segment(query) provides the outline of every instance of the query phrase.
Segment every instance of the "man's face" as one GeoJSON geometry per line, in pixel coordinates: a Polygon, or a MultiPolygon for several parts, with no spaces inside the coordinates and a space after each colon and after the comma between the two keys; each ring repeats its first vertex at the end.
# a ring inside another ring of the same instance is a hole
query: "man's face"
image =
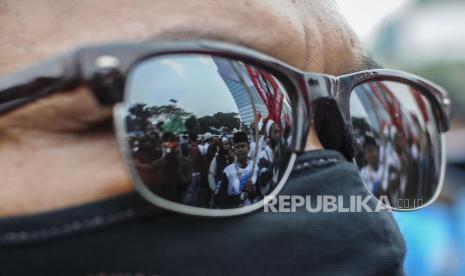
{"type": "Polygon", "coordinates": [[[165,141],[162,143],[162,147],[166,155],[172,154],[173,156],[174,154],[175,156],[178,145],[177,141],[171,141],[167,140],[169,141],[165,141]]]}
{"type": "Polygon", "coordinates": [[[247,159],[247,155],[249,150],[249,146],[247,142],[240,142],[234,144],[234,152],[236,156],[239,160],[243,160],[247,159]]]}
{"type": "Polygon", "coordinates": [[[365,148],[365,157],[369,165],[370,165],[375,168],[377,168],[379,161],[379,151],[377,146],[373,145],[367,145],[365,148]]]}
{"type": "MultiPolygon", "coordinates": [[[[0,6],[0,31],[4,38],[0,44],[0,76],[9,73],[49,57],[66,52],[82,45],[120,41],[137,41],[157,39],[189,39],[204,38],[224,41],[249,47],[264,52],[300,69],[337,75],[362,69],[365,61],[362,51],[357,40],[336,11],[333,3],[327,0],[300,1],[266,0],[245,1],[213,0],[196,1],[182,0],[160,1],[149,0],[133,1],[114,0],[54,1],[1,1],[0,6]]],[[[49,210],[99,199],[131,191],[132,187],[120,156],[111,125],[111,109],[98,106],[87,89],[82,87],[70,92],[61,93],[37,102],[0,118],[0,134],[2,178],[0,185],[0,216],[49,210]]],[[[321,147],[313,132],[307,145],[308,149],[321,147]]]]}
{"type": "Polygon", "coordinates": [[[226,150],[230,150],[231,149],[230,144],[230,142],[228,141],[223,141],[222,144],[224,149],[226,150]]]}
{"type": "Polygon", "coordinates": [[[271,129],[270,133],[270,137],[274,142],[278,142],[280,137],[280,129],[276,126],[278,125],[274,124],[271,129]]]}

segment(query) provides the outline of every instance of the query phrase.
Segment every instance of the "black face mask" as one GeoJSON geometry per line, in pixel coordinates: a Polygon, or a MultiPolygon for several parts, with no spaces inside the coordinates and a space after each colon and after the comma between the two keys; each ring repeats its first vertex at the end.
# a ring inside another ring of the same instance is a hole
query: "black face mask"
{"type": "MultiPolygon", "coordinates": [[[[404,241],[391,214],[386,212],[376,213],[308,213],[305,208],[298,208],[296,213],[266,213],[262,210],[247,215],[230,218],[204,218],[181,215],[163,211],[151,206],[136,195],[132,195],[48,214],[0,220],[0,275],[38,274],[53,275],[95,275],[99,273],[106,275],[186,275],[309,275],[394,275],[403,274],[403,261],[405,253],[404,241]]],[[[354,164],[347,162],[337,151],[321,150],[303,154],[299,157],[289,181],[280,195],[342,195],[347,198],[351,195],[368,195],[354,164]]],[[[376,203],[373,199],[368,205],[374,209],[376,203]]]]}

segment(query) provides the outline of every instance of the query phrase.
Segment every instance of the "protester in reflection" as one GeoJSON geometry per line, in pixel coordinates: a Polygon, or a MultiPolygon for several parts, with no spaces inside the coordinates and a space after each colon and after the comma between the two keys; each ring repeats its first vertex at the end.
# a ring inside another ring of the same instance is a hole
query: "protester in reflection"
{"type": "Polygon", "coordinates": [[[192,163],[194,173],[195,172],[201,173],[200,172],[203,160],[203,156],[202,156],[200,147],[197,143],[197,134],[193,133],[189,133],[189,140],[188,147],[187,145],[188,151],[187,157],[192,163]]]}
{"type": "MultiPolygon", "coordinates": [[[[217,137],[215,136],[213,136],[208,142],[208,147],[207,147],[204,155],[207,163],[210,164],[213,159],[216,155],[218,151],[218,146],[219,142],[217,137]]],[[[208,165],[207,168],[208,170],[208,165]]]]}
{"type": "Polygon", "coordinates": [[[417,190],[412,192],[420,195],[417,199],[421,200],[430,197],[434,192],[433,185],[427,185],[437,180],[439,176],[438,174],[437,176],[434,168],[440,167],[440,163],[434,164],[429,160],[438,160],[434,156],[433,148],[430,133],[426,132],[420,141],[419,150],[419,156],[417,160],[420,164],[418,167],[420,168],[420,175],[419,179],[417,183],[421,183],[421,185],[418,185],[417,190]]]}
{"type": "Polygon", "coordinates": [[[205,156],[207,153],[213,140],[212,141],[213,136],[210,132],[206,132],[203,136],[203,138],[202,142],[199,147],[202,154],[205,156]]]}
{"type": "Polygon", "coordinates": [[[251,127],[253,136],[251,137],[251,141],[249,149],[248,158],[251,160],[256,159],[258,160],[260,154],[265,147],[267,142],[266,141],[266,136],[264,135],[265,131],[266,123],[264,118],[261,118],[257,124],[257,128],[256,130],[253,124],[251,127]]]}
{"type": "Polygon", "coordinates": [[[383,178],[383,166],[380,164],[379,147],[374,137],[366,136],[365,141],[363,145],[363,153],[366,163],[366,165],[362,167],[361,172],[362,179],[364,179],[369,190],[375,194],[379,192],[382,186],[383,178]]]}
{"type": "Polygon", "coordinates": [[[181,151],[181,155],[187,158],[189,154],[190,146],[190,140],[188,135],[184,135],[180,137],[181,151]]]}
{"type": "Polygon", "coordinates": [[[188,158],[192,165],[192,174],[190,183],[183,200],[184,204],[201,207],[207,207],[209,200],[209,196],[210,194],[208,186],[208,172],[210,161],[207,157],[202,154],[201,145],[197,145],[198,137],[195,133],[189,133],[189,149],[187,158],[188,158]]]}
{"type": "MultiPolygon", "coordinates": [[[[209,191],[212,200],[218,184],[225,168],[231,164],[235,161],[235,156],[232,148],[231,141],[227,137],[223,136],[220,143],[218,152],[212,161],[209,167],[208,181],[209,183],[209,191]]],[[[214,206],[213,200],[210,201],[210,206],[214,206]]]]}
{"type": "Polygon", "coordinates": [[[264,160],[271,164],[274,160],[274,152],[277,147],[279,143],[280,135],[280,131],[278,126],[273,120],[269,119],[266,123],[265,127],[266,143],[259,155],[259,160],[264,160]]]}
{"type": "Polygon", "coordinates": [[[219,149],[219,145],[221,144],[221,139],[217,136],[215,135],[214,137],[213,135],[211,147],[210,151],[207,151],[207,158],[209,158],[211,162],[216,155],[219,149]]]}
{"type": "Polygon", "coordinates": [[[223,136],[220,143],[218,152],[211,162],[209,169],[209,175],[208,179],[209,183],[209,187],[213,193],[222,174],[224,169],[235,161],[235,157],[232,148],[231,143],[227,137],[223,136]]]}
{"type": "Polygon", "coordinates": [[[157,178],[153,172],[153,162],[161,158],[163,153],[162,154],[161,140],[157,132],[153,131],[148,131],[145,135],[137,137],[133,137],[133,140],[130,141],[131,145],[134,165],[142,181],[149,186],[153,186],[157,182],[157,178]]]}
{"type": "Polygon", "coordinates": [[[259,143],[256,142],[256,138],[257,139],[261,138],[259,137],[255,127],[254,123],[251,124],[251,129],[252,133],[251,140],[249,144],[249,148],[248,157],[251,161],[252,160],[256,157],[258,157],[257,155],[261,152],[262,148],[260,146],[259,148],[259,143]]]}
{"type": "MultiPolygon", "coordinates": [[[[380,141],[381,143],[379,150],[380,162],[380,166],[383,167],[384,173],[382,181],[381,189],[383,193],[387,193],[390,191],[399,187],[400,177],[400,168],[401,160],[395,146],[395,142],[397,134],[397,128],[393,125],[387,124],[383,130],[383,136],[388,138],[384,141],[380,141]]],[[[393,202],[398,198],[394,197],[389,199],[393,202]]]]}
{"type": "Polygon", "coordinates": [[[134,155],[135,162],[142,164],[151,165],[153,161],[159,159],[162,155],[162,151],[160,143],[160,138],[157,132],[153,131],[146,132],[142,132],[142,135],[139,134],[138,136],[130,137],[130,141],[133,157],[134,155]]]}
{"type": "Polygon", "coordinates": [[[396,132],[393,143],[396,154],[399,162],[395,164],[395,166],[389,168],[390,175],[390,179],[389,192],[391,194],[394,201],[405,198],[407,181],[408,179],[408,171],[410,166],[412,165],[410,160],[410,154],[408,150],[406,138],[406,133],[396,132]]]}
{"type": "Polygon", "coordinates": [[[192,176],[192,164],[189,159],[182,156],[178,151],[178,138],[173,132],[165,132],[162,136],[162,145],[163,157],[153,162],[153,170],[156,177],[156,181],[154,186],[150,188],[158,195],[166,199],[178,202],[183,202],[185,193],[191,182],[192,176]]]}
{"type": "Polygon", "coordinates": [[[239,131],[234,134],[233,139],[233,150],[236,157],[235,161],[224,169],[216,188],[214,199],[215,208],[233,208],[241,206],[246,206],[252,204],[255,200],[258,192],[255,185],[257,178],[257,166],[254,166],[254,162],[248,159],[249,145],[247,134],[245,132],[239,131]]]}
{"type": "Polygon", "coordinates": [[[258,165],[259,175],[258,180],[260,192],[262,196],[269,194],[274,186],[276,185],[277,179],[273,179],[274,176],[276,176],[274,170],[276,167],[275,161],[275,157],[279,150],[280,140],[280,127],[272,120],[270,119],[266,121],[265,128],[265,136],[267,142],[263,149],[258,156],[258,165]]]}
{"type": "Polygon", "coordinates": [[[292,137],[291,128],[289,124],[286,124],[284,128],[283,134],[281,139],[282,141],[282,146],[286,147],[286,148],[290,146],[292,137]]]}

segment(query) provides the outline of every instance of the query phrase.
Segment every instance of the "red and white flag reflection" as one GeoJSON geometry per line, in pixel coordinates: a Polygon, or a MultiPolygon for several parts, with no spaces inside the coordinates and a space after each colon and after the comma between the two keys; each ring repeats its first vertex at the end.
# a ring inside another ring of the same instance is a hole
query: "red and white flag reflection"
{"type": "Polygon", "coordinates": [[[245,65],[246,68],[252,82],[268,111],[268,119],[272,119],[281,129],[281,116],[283,109],[284,94],[281,88],[274,77],[269,73],[265,71],[249,65],[245,65]]]}

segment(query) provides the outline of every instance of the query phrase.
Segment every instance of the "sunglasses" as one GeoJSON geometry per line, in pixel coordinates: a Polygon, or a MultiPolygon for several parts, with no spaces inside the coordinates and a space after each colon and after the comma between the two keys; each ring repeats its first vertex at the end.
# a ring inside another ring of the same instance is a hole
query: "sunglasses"
{"type": "MultiPolygon", "coordinates": [[[[267,55],[244,47],[213,41],[166,41],[111,45],[83,48],[66,55],[60,56],[0,79],[0,114],[6,113],[28,103],[60,91],[68,91],[79,86],[88,86],[101,105],[113,105],[116,134],[131,177],[137,191],[145,198],[159,207],[187,214],[209,216],[229,216],[247,213],[263,207],[267,198],[277,196],[288,178],[297,156],[305,151],[309,129],[313,126],[319,132],[337,133],[345,139],[341,150],[348,159],[354,161],[369,192],[378,199],[384,197],[388,199],[390,209],[402,211],[419,209],[432,203],[440,192],[443,183],[445,168],[444,134],[449,128],[450,101],[444,89],[415,75],[393,70],[369,70],[340,76],[303,72],[267,55]],[[226,150],[220,141],[228,141],[232,147],[226,150]]],[[[333,138],[319,134],[323,144],[333,138]]]]}

